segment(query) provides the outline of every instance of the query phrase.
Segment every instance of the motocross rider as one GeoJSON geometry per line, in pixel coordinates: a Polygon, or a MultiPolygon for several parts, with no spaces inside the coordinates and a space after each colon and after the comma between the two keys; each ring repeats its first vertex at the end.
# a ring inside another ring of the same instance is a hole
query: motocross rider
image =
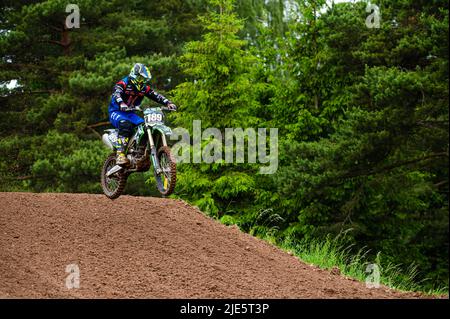
{"type": "Polygon", "coordinates": [[[111,124],[118,129],[118,139],[116,144],[117,152],[116,164],[121,165],[128,165],[129,161],[125,154],[126,149],[129,139],[133,133],[134,127],[145,121],[135,113],[136,107],[140,105],[145,96],[167,107],[172,110],[176,110],[176,105],[162,95],[151,89],[148,83],[151,78],[151,74],[147,67],[140,63],[136,63],[132,68],[129,75],[116,83],[114,89],[108,109],[111,124]]]}

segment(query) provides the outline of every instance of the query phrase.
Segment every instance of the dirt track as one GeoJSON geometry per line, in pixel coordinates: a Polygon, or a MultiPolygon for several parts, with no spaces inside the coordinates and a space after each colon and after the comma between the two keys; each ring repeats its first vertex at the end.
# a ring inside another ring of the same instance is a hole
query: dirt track
{"type": "Polygon", "coordinates": [[[197,210],[179,201],[166,199],[123,196],[113,202],[102,195],[64,194],[0,193],[0,298],[32,297],[36,298],[253,298],[413,298],[419,295],[395,292],[383,287],[376,289],[367,289],[364,284],[303,263],[296,258],[267,243],[240,232],[237,228],[225,226],[205,216],[197,210]],[[66,266],[70,264],[78,264],[80,271],[80,289],[66,289],[66,266]]]}

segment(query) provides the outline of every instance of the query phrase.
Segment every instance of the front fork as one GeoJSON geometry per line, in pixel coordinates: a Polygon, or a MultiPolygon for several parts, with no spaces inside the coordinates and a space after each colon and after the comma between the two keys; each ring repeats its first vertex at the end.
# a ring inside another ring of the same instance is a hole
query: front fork
{"type": "MultiPolygon", "coordinates": [[[[147,128],[148,138],[149,136],[148,140],[150,145],[150,157],[154,168],[157,174],[161,174],[162,170],[160,166],[159,161],[157,157],[157,152],[154,141],[152,133],[150,128],[147,128]]],[[[160,132],[161,135],[163,146],[167,146],[167,142],[165,134],[161,133],[160,132]]]]}

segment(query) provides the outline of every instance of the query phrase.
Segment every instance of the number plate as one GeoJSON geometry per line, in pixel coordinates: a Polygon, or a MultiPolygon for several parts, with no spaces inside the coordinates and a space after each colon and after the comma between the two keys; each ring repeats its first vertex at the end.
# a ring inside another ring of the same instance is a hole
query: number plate
{"type": "Polygon", "coordinates": [[[158,124],[163,122],[163,118],[164,116],[162,112],[160,111],[154,110],[150,110],[146,113],[145,118],[145,120],[147,124],[152,125],[158,124]]]}

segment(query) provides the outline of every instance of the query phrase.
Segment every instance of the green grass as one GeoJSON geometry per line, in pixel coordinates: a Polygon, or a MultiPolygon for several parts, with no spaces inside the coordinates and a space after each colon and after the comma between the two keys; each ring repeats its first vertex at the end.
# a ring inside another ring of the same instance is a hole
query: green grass
{"type": "MultiPolygon", "coordinates": [[[[345,246],[345,242],[339,238],[331,238],[329,237],[323,240],[314,239],[309,241],[295,242],[288,238],[277,245],[285,251],[290,252],[306,263],[315,265],[323,269],[332,269],[337,267],[343,275],[365,282],[367,277],[372,273],[368,267],[369,264],[375,264],[379,271],[379,283],[386,286],[400,291],[419,292],[435,296],[448,295],[448,287],[426,288],[425,281],[418,281],[418,272],[417,267],[413,265],[404,270],[401,265],[397,265],[384,261],[380,253],[377,254],[375,260],[369,261],[368,254],[369,250],[361,249],[354,254],[351,245],[345,246]]],[[[263,235],[261,238],[272,243],[276,243],[272,235],[265,239],[263,235]]]]}
{"type": "MultiPolygon", "coordinates": [[[[299,241],[288,235],[281,242],[278,227],[265,227],[254,223],[249,232],[250,234],[266,241],[298,257],[303,262],[317,266],[323,269],[328,269],[339,268],[341,274],[358,280],[362,282],[366,282],[366,278],[374,272],[367,268],[370,264],[375,264],[379,271],[379,283],[396,290],[410,292],[418,292],[434,296],[449,295],[448,287],[438,287],[428,288],[431,286],[424,280],[418,280],[418,271],[416,266],[412,265],[405,270],[405,268],[386,261],[382,258],[382,254],[378,253],[375,258],[369,258],[369,249],[361,249],[355,252],[354,247],[345,241],[345,233],[335,238],[328,237],[325,239],[314,239],[307,241],[299,241]]],[[[221,222],[228,225],[236,223],[236,220],[232,218],[222,218],[221,222]]]]}
{"type": "Polygon", "coordinates": [[[372,272],[367,267],[371,264],[375,264],[378,268],[380,276],[379,281],[380,284],[396,290],[407,292],[419,292],[427,295],[441,297],[449,298],[449,291],[448,286],[444,287],[437,285],[432,285],[426,280],[418,280],[419,273],[417,268],[414,264],[406,268],[387,261],[382,258],[382,254],[378,253],[375,258],[369,256],[370,251],[364,248],[355,252],[354,247],[345,240],[346,233],[343,233],[339,236],[335,238],[328,237],[324,239],[314,239],[307,241],[298,241],[291,235],[280,236],[280,231],[273,217],[272,209],[261,211],[252,218],[251,225],[244,228],[242,227],[242,221],[230,215],[224,215],[218,220],[225,225],[236,225],[243,231],[277,246],[283,250],[291,253],[305,263],[311,264],[323,269],[331,270],[337,267],[342,275],[364,282],[372,272]],[[280,240],[283,236],[284,240],[280,240]]]}

